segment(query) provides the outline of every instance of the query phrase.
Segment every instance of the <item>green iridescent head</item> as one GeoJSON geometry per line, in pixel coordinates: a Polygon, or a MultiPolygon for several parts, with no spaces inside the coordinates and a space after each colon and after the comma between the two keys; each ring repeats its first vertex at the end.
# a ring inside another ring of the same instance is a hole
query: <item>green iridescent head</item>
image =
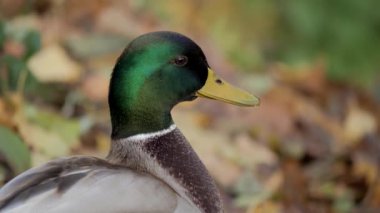
{"type": "Polygon", "coordinates": [[[240,95],[244,93],[240,99],[246,99],[241,101],[234,101],[229,100],[234,98],[226,98],[214,91],[229,85],[216,77],[212,80],[211,84],[220,85],[217,87],[208,87],[203,91],[207,80],[208,83],[212,74],[207,62],[206,58],[201,49],[197,44],[188,38],[180,34],[172,32],[152,32],[154,33],[145,34],[132,41],[119,58],[113,70],[110,86],[109,97],[109,101],[112,125],[112,135],[113,139],[126,137],[137,134],[158,131],[167,128],[173,123],[170,112],[174,105],[182,101],[191,100],[198,96],[224,100],[224,101],[240,105],[253,105],[258,103],[257,100],[249,102],[253,96],[240,90],[240,95]]]}

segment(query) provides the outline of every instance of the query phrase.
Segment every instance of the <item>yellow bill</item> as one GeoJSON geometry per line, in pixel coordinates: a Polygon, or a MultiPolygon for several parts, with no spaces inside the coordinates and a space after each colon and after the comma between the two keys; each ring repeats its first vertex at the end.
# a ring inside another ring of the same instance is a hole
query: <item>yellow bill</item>
{"type": "Polygon", "coordinates": [[[235,87],[231,85],[222,79],[217,77],[214,71],[209,68],[208,71],[208,77],[204,86],[196,93],[198,97],[203,97],[223,101],[232,104],[242,106],[258,106],[260,103],[260,99],[251,94],[241,89],[235,87]]]}

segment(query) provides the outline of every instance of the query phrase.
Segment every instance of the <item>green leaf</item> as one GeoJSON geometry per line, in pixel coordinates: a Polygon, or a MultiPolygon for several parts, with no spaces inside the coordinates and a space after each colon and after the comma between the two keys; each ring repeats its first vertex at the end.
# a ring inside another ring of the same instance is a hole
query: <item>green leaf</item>
{"type": "Polygon", "coordinates": [[[31,156],[27,146],[18,136],[6,127],[0,126],[0,155],[9,165],[14,173],[18,174],[24,171],[30,167],[31,163],[31,156]]]}
{"type": "MultiPolygon", "coordinates": [[[[19,58],[9,55],[3,55],[5,56],[0,56],[0,65],[2,65],[5,70],[7,74],[6,75],[0,76],[0,88],[2,88],[1,84],[5,84],[8,89],[12,91],[15,91],[19,85],[18,84],[20,83],[19,79],[22,74],[26,74],[23,72],[27,72],[26,81],[24,87],[25,87],[24,91],[26,91],[26,93],[30,94],[38,90],[40,93],[40,91],[44,92],[47,90],[41,90],[41,88],[38,88],[39,84],[36,79],[33,75],[28,69],[25,63],[25,61],[19,58]],[[8,77],[6,79],[2,78],[4,77],[8,77]]],[[[0,91],[0,93],[2,92],[4,91],[0,91]]]]}
{"type": "Polygon", "coordinates": [[[14,91],[17,87],[19,77],[22,72],[26,72],[26,66],[24,61],[16,57],[9,55],[4,55],[4,56],[0,58],[0,63],[3,63],[6,69],[7,73],[7,79],[2,79],[2,82],[4,82],[10,90],[14,91]]]}
{"type": "Polygon", "coordinates": [[[34,54],[41,49],[41,36],[39,32],[35,31],[32,30],[32,31],[27,32],[23,41],[26,51],[24,57],[26,59],[28,59],[34,54]]]}

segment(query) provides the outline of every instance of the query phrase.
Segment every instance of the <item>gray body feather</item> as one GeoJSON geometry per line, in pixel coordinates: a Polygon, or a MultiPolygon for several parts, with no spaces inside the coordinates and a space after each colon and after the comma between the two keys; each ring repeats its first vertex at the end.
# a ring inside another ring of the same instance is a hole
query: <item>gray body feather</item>
{"type": "Polygon", "coordinates": [[[106,161],[93,157],[70,157],[52,161],[40,167],[31,169],[23,173],[5,185],[0,191],[0,212],[51,212],[58,213],[63,212],[116,213],[120,212],[129,213],[145,212],[186,213],[200,212],[215,213],[222,212],[222,207],[218,191],[212,179],[194,151],[178,129],[174,125],[168,129],[156,133],[140,135],[112,141],[112,148],[106,161]]]}
{"type": "Polygon", "coordinates": [[[6,185],[0,192],[0,202],[1,212],[53,212],[57,213],[64,212],[87,212],[91,213],[100,212],[181,212],[199,212],[186,201],[177,195],[170,186],[149,174],[136,172],[124,167],[112,165],[105,161],[100,159],[89,157],[72,157],[53,161],[41,167],[31,169],[16,178],[6,185]]]}

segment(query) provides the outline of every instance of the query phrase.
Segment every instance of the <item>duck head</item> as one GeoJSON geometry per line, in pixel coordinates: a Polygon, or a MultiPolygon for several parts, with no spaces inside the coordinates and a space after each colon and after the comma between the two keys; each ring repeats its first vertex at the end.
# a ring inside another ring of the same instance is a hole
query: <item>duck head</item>
{"type": "Polygon", "coordinates": [[[180,34],[172,32],[153,32],[141,36],[132,41],[118,59],[113,71],[110,84],[109,101],[112,125],[112,138],[114,139],[126,137],[137,134],[159,131],[168,128],[173,122],[170,113],[171,109],[178,103],[184,101],[192,100],[198,97],[204,97],[242,106],[254,106],[259,104],[259,99],[245,91],[232,86],[222,79],[218,77],[210,67],[203,52],[199,46],[190,39],[180,34]]]}

